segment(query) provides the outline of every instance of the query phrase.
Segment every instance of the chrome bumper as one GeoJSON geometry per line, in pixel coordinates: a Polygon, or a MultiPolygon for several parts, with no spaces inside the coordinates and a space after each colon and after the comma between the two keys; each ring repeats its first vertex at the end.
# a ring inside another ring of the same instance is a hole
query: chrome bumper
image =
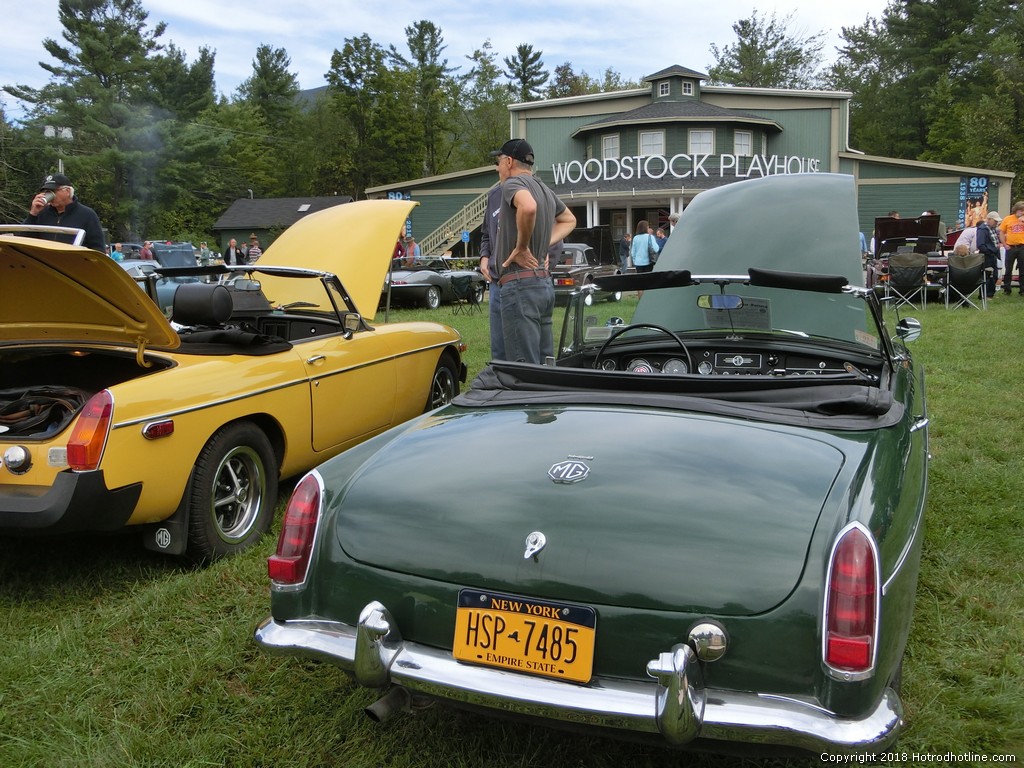
{"type": "Polygon", "coordinates": [[[360,685],[382,689],[394,683],[413,693],[503,711],[577,724],[656,734],[672,745],[683,745],[696,738],[789,746],[812,751],[842,753],[884,748],[895,740],[901,726],[902,706],[896,694],[888,688],[875,710],[860,719],[843,719],[813,704],[782,696],[704,688],[701,668],[691,647],[681,644],[648,663],[649,682],[597,677],[586,686],[459,663],[446,651],[403,641],[395,623],[386,608],[375,601],[364,608],[356,627],[336,622],[310,620],[277,622],[270,616],[255,629],[255,641],[271,652],[325,660],[351,673],[360,685]]]}

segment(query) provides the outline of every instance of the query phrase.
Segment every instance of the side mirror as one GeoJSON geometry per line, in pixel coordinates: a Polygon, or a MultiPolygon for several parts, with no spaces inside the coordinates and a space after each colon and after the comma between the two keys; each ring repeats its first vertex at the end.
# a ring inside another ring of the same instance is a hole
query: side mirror
{"type": "Polygon", "coordinates": [[[352,338],[353,334],[363,328],[363,320],[360,314],[355,312],[347,312],[342,316],[343,326],[343,336],[346,340],[352,338]]]}
{"type": "Polygon", "coordinates": [[[921,335],[922,329],[920,322],[915,318],[904,318],[899,320],[896,329],[896,335],[905,342],[911,342],[917,339],[921,335]]]}

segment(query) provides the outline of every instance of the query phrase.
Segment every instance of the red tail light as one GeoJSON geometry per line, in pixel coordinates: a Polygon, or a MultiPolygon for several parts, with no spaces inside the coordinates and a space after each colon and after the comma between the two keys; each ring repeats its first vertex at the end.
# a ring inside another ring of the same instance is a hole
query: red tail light
{"type": "Polygon", "coordinates": [[[67,461],[70,468],[77,471],[95,470],[100,463],[109,432],[113,407],[113,402],[109,391],[103,390],[96,394],[86,403],[78,417],[67,445],[67,461]]]}
{"type": "Polygon", "coordinates": [[[847,528],[840,536],[833,550],[830,568],[824,626],[824,661],[830,667],[842,673],[868,673],[874,666],[877,640],[879,603],[880,599],[878,558],[872,537],[862,525],[855,523],[847,528]]]}
{"type": "Polygon", "coordinates": [[[271,579],[280,584],[292,585],[300,584],[305,580],[311,556],[316,529],[321,510],[321,488],[318,476],[308,473],[297,485],[290,498],[286,508],[276,553],[268,559],[268,572],[271,579]]]}

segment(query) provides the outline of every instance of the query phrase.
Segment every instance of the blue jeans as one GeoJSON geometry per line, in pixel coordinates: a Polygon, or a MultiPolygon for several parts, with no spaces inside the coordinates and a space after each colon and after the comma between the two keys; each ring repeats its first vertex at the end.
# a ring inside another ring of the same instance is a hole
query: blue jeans
{"type": "Polygon", "coordinates": [[[506,360],[503,333],[503,328],[501,312],[500,287],[495,279],[489,283],[488,293],[491,356],[492,360],[506,360]]]}
{"type": "Polygon", "coordinates": [[[541,364],[555,353],[552,332],[552,317],[555,300],[554,286],[550,277],[531,277],[508,282],[500,287],[500,308],[506,359],[541,364]]]}

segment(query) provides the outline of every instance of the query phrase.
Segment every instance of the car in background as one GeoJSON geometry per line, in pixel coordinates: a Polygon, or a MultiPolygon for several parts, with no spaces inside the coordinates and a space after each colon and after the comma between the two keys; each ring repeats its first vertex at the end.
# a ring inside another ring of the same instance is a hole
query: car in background
{"type": "Polygon", "coordinates": [[[185,241],[165,241],[154,240],[152,249],[155,260],[163,267],[195,267],[198,263],[197,251],[191,242],[185,241]]]}
{"type": "Polygon", "coordinates": [[[487,284],[478,270],[458,268],[454,259],[442,256],[433,256],[414,259],[394,259],[390,276],[382,290],[380,302],[383,307],[390,300],[390,304],[419,306],[429,309],[437,309],[443,304],[466,298],[477,304],[482,303],[487,284]]]}
{"type": "Polygon", "coordinates": [[[896,740],[902,724],[900,685],[921,556],[928,462],[928,423],[923,372],[906,347],[921,325],[890,310],[862,282],[854,178],[817,172],[742,181],[700,193],[690,204],[652,272],[599,278],[570,297],[554,361],[544,365],[493,360],[453,403],[399,426],[320,465],[299,481],[286,509],[278,548],[269,561],[271,615],[256,628],[255,639],[268,651],[328,661],[382,695],[367,711],[377,720],[437,699],[485,711],[686,747],[756,750],[767,744],[814,754],[882,752],[896,740]],[[460,489],[430,456],[490,456],[486,497],[460,489]],[[632,317],[620,317],[624,304],[586,303],[585,293],[642,290],[632,317]],[[821,237],[793,242],[790,210],[812,219],[821,237]]]}
{"type": "MultiPolygon", "coordinates": [[[[597,251],[590,246],[582,243],[563,243],[559,249],[552,249],[549,253],[549,268],[555,289],[556,298],[565,300],[571,292],[594,283],[597,278],[620,274],[621,270],[619,263],[603,263],[599,260],[597,251]]],[[[621,291],[587,291],[586,301],[592,301],[596,298],[605,298],[610,301],[619,301],[622,295],[621,291]]]]}
{"type": "MultiPolygon", "coordinates": [[[[454,397],[465,377],[460,334],[439,322],[379,323],[373,317],[393,248],[378,233],[398,230],[415,204],[402,201],[359,201],[308,215],[284,231],[256,266],[181,267],[186,276],[201,279],[177,285],[170,322],[121,265],[95,250],[19,234],[0,235],[0,273],[4,274],[0,319],[0,534],[35,536],[137,529],[147,548],[204,562],[249,548],[267,531],[274,517],[278,483],[454,397]]],[[[174,278],[174,267],[160,270],[174,278]]]]}
{"type": "Polygon", "coordinates": [[[164,273],[160,264],[152,259],[127,258],[119,263],[128,275],[133,278],[156,303],[166,317],[171,317],[173,306],[174,296],[179,284],[199,282],[199,278],[195,276],[171,276],[164,273]]]}
{"type": "Polygon", "coordinates": [[[913,252],[927,255],[927,269],[925,278],[928,288],[938,290],[943,284],[947,269],[947,257],[945,251],[946,237],[939,234],[940,220],[939,215],[923,215],[915,218],[876,217],[873,241],[873,250],[865,264],[865,284],[870,288],[883,290],[888,279],[889,256],[895,253],[913,252]]]}

